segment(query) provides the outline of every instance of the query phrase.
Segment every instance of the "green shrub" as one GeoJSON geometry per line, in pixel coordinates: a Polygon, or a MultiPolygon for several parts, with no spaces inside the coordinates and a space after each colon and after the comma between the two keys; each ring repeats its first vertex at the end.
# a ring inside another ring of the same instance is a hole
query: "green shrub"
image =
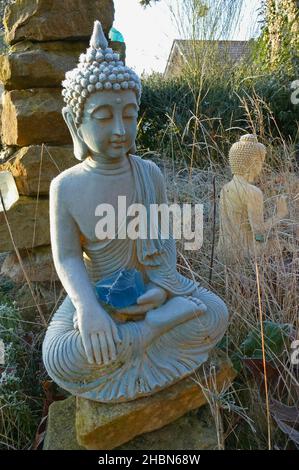
{"type": "Polygon", "coordinates": [[[207,161],[206,150],[209,146],[209,159],[217,163],[221,162],[233,140],[241,133],[241,129],[250,132],[257,132],[262,139],[281,137],[288,142],[297,142],[298,136],[299,106],[291,103],[291,83],[294,77],[283,76],[280,72],[275,75],[267,74],[253,78],[245,75],[245,70],[240,68],[229,74],[219,72],[218,80],[213,77],[207,77],[201,82],[199,77],[180,77],[166,80],[160,74],[155,74],[143,80],[143,93],[139,126],[138,145],[141,151],[152,151],[169,154],[168,150],[170,146],[173,156],[185,154],[187,159],[191,148],[194,147],[196,156],[194,163],[203,166],[207,161]]]}

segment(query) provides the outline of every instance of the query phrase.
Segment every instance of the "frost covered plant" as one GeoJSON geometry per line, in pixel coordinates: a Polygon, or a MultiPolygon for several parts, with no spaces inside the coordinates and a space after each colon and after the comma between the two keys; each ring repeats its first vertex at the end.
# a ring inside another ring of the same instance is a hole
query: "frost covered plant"
{"type": "Polygon", "coordinates": [[[0,303],[0,338],[3,342],[5,347],[4,364],[0,365],[0,449],[21,449],[28,448],[32,441],[37,425],[40,412],[39,408],[42,402],[32,398],[30,395],[38,396],[37,390],[32,390],[39,387],[37,376],[36,365],[39,364],[35,355],[39,354],[32,345],[28,344],[25,339],[25,334],[21,317],[14,304],[0,303]]]}

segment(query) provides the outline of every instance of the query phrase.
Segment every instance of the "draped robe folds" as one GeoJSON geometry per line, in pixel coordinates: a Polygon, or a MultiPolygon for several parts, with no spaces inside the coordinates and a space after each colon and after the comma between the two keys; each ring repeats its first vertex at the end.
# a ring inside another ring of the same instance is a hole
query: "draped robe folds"
{"type": "MultiPolygon", "coordinates": [[[[58,385],[75,395],[102,402],[120,402],[150,395],[166,387],[191,374],[208,358],[209,352],[220,341],[226,330],[228,319],[228,314],[225,304],[219,297],[178,273],[176,267],[176,248],[174,238],[162,239],[159,229],[157,239],[113,239],[103,243],[84,239],[83,250],[83,257],[89,277],[92,283],[105,278],[122,268],[135,268],[143,273],[145,282],[152,282],[168,291],[172,303],[184,299],[186,303],[199,299],[207,306],[207,311],[184,322],[172,323],[172,327],[155,337],[149,345],[145,340],[144,320],[117,323],[123,341],[115,360],[106,365],[88,364],[79,330],[75,329],[73,319],[76,312],[68,295],[54,315],[47,331],[43,345],[43,355],[44,363],[49,374],[58,385]]],[[[147,227],[150,228],[150,204],[167,204],[164,181],[161,172],[155,164],[135,156],[129,157],[135,183],[135,202],[145,205],[148,219],[147,227]]],[[[96,170],[96,163],[88,159],[81,164],[83,170],[90,171],[96,170]]]]}

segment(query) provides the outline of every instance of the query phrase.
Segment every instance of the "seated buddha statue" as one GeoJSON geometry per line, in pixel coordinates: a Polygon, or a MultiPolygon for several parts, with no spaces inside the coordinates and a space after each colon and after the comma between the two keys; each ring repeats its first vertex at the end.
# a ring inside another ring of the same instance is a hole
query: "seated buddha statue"
{"type": "Polygon", "coordinates": [[[219,297],[178,272],[176,266],[176,246],[172,237],[162,238],[160,230],[157,237],[135,238],[117,236],[100,238],[96,235],[97,207],[106,203],[117,209],[119,196],[125,196],[130,203],[142,204],[147,209],[153,204],[167,204],[167,198],[162,173],[154,163],[134,155],[138,112],[141,93],[141,83],[139,77],[119,60],[119,56],[109,47],[100,23],[96,22],[87,53],[81,55],[79,65],[67,74],[63,86],[63,94],[66,104],[63,115],[73,139],[75,157],[81,162],[60,174],[52,181],[50,189],[50,226],[53,257],[56,269],[67,295],[50,322],[43,343],[43,360],[48,373],[57,384],[74,395],[101,402],[123,402],[150,395],[188,376],[207,360],[210,352],[224,335],[228,322],[228,312],[224,303],[219,297]],[[136,270],[142,277],[145,288],[134,304],[112,312],[99,298],[96,291],[96,284],[124,270],[136,270]]]}
{"type": "Polygon", "coordinates": [[[253,258],[262,254],[269,254],[274,251],[275,241],[270,238],[270,230],[288,214],[286,196],[280,196],[277,201],[276,215],[265,220],[264,215],[264,201],[263,192],[253,184],[261,173],[266,154],[266,147],[258,141],[256,135],[246,134],[241,137],[239,141],[233,144],[229,153],[229,161],[232,173],[234,178],[222,188],[220,195],[220,230],[217,250],[219,258],[228,263],[232,263],[247,259],[253,258]]]}

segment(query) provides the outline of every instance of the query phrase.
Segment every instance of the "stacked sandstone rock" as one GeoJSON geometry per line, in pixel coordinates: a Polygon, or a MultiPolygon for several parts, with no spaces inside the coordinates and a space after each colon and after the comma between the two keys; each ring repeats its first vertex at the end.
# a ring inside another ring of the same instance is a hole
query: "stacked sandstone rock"
{"type": "MultiPolygon", "coordinates": [[[[87,48],[94,20],[99,19],[107,36],[114,20],[114,9],[113,0],[18,0],[7,8],[4,20],[6,41],[9,46],[9,54],[0,56],[0,81],[4,86],[2,118],[2,142],[9,150],[14,149],[12,157],[0,165],[0,170],[10,170],[14,176],[21,198],[8,213],[9,222],[16,245],[21,251],[25,266],[32,281],[46,281],[55,279],[55,272],[52,265],[50,245],[48,199],[50,181],[60,172],[77,163],[73,155],[70,135],[61,115],[63,104],[61,93],[61,83],[67,70],[74,68],[78,61],[78,56],[87,48]]],[[[0,252],[11,252],[13,248],[3,213],[0,213],[0,252]]],[[[2,273],[8,274],[20,282],[23,278],[14,254],[10,253],[2,268],[2,273]]]]}

